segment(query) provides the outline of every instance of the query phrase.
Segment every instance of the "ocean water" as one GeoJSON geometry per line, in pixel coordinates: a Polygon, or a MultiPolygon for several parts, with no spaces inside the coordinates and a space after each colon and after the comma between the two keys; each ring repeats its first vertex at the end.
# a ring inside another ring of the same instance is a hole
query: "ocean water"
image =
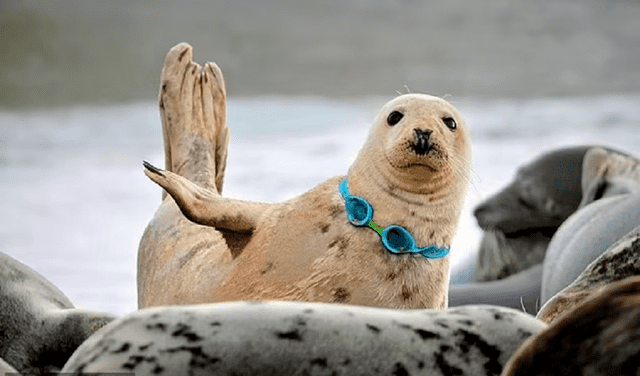
{"type": "MultiPolygon", "coordinates": [[[[144,102],[121,105],[71,107],[54,109],[21,111],[0,110],[0,250],[28,265],[54,283],[79,307],[106,311],[122,315],[136,310],[136,265],[138,243],[144,229],[160,202],[161,189],[143,175],[142,159],[163,167],[164,161],[159,113],[155,103],[144,102]]],[[[308,97],[229,98],[228,114],[231,136],[224,195],[241,199],[277,202],[291,198],[334,175],[345,173],[363,143],[376,110],[390,98],[373,98],[337,101],[308,97]]],[[[582,144],[602,144],[640,156],[640,95],[610,95],[584,97],[486,100],[449,97],[467,119],[472,135],[474,164],[473,179],[458,232],[451,250],[454,271],[475,254],[481,234],[471,214],[474,206],[509,182],[518,167],[546,151],[561,147],[582,144]]]]}

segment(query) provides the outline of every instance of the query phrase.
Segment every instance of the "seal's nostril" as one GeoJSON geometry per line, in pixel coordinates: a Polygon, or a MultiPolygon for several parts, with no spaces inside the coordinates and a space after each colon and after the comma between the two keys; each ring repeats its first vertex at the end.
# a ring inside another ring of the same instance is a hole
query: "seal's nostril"
{"type": "Polygon", "coordinates": [[[427,153],[432,149],[432,145],[430,141],[430,136],[432,132],[431,130],[424,130],[417,128],[414,131],[413,145],[413,149],[416,154],[423,155],[427,153]]]}

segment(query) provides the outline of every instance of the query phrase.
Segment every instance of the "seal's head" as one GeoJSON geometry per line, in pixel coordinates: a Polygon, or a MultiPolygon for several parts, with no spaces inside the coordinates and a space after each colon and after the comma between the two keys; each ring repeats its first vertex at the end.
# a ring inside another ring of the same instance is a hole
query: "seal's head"
{"type": "Polygon", "coordinates": [[[366,198],[374,207],[376,223],[381,226],[396,225],[404,226],[415,235],[419,245],[432,244],[448,247],[456,230],[470,178],[471,164],[471,145],[469,133],[464,118],[451,104],[440,98],[422,94],[409,94],[399,96],[384,105],[377,114],[367,139],[350,169],[347,176],[352,194],[366,198]]]}
{"type": "MultiPolygon", "coordinates": [[[[359,159],[366,160],[366,164],[388,177],[412,183],[413,187],[405,186],[410,191],[419,190],[424,183],[438,173],[453,174],[466,180],[469,169],[470,153],[470,145],[467,127],[464,119],[454,107],[443,99],[423,94],[407,94],[395,98],[383,106],[376,116],[373,127],[364,146],[360,152],[359,159]]],[[[359,167],[357,162],[352,168],[356,171],[359,167]]]]}

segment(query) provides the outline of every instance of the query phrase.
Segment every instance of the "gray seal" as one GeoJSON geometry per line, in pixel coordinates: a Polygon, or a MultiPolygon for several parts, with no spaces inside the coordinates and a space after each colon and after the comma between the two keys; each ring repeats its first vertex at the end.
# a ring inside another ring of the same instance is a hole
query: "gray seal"
{"type": "Polygon", "coordinates": [[[536,317],[543,322],[552,323],[565,312],[569,311],[591,297],[600,292],[613,283],[632,276],[640,275],[640,226],[636,228],[620,239],[595,260],[568,286],[555,295],[543,305],[536,317]]]}
{"type": "Polygon", "coordinates": [[[476,207],[474,213],[478,224],[484,231],[478,253],[475,278],[479,281],[489,281],[504,278],[542,262],[548,245],[557,228],[573,213],[577,210],[582,198],[582,170],[584,155],[593,146],[579,146],[554,150],[544,154],[518,169],[515,178],[511,183],[476,207]]]}
{"type": "Polygon", "coordinates": [[[58,371],[79,345],[98,329],[113,320],[115,316],[107,313],[76,308],[66,296],[50,282],[28,267],[7,255],[0,252],[0,357],[14,368],[23,373],[36,375],[58,371]]]}
{"type": "Polygon", "coordinates": [[[220,375],[415,375],[498,375],[511,356],[527,338],[545,328],[545,324],[517,310],[491,306],[470,306],[439,310],[399,310],[321,303],[281,302],[236,302],[201,305],[148,308],[114,321],[81,345],[61,372],[87,373],[94,372],[134,372],[136,376],[157,375],[215,374],[220,375]]]}
{"type": "Polygon", "coordinates": [[[580,209],[562,224],[549,245],[545,258],[541,294],[542,304],[575,280],[589,264],[601,255],[613,244],[640,224],[640,161],[633,157],[614,151],[598,148],[594,148],[587,153],[583,169],[582,187],[585,193],[580,205],[580,209]]]}

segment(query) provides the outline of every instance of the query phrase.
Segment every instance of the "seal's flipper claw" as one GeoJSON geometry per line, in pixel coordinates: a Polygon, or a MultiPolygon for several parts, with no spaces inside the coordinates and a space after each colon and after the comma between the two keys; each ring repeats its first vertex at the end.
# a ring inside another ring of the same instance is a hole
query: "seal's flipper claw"
{"type": "Polygon", "coordinates": [[[164,176],[164,172],[165,170],[160,169],[154,166],[148,162],[143,160],[143,165],[147,171],[159,175],[164,176]]]}

